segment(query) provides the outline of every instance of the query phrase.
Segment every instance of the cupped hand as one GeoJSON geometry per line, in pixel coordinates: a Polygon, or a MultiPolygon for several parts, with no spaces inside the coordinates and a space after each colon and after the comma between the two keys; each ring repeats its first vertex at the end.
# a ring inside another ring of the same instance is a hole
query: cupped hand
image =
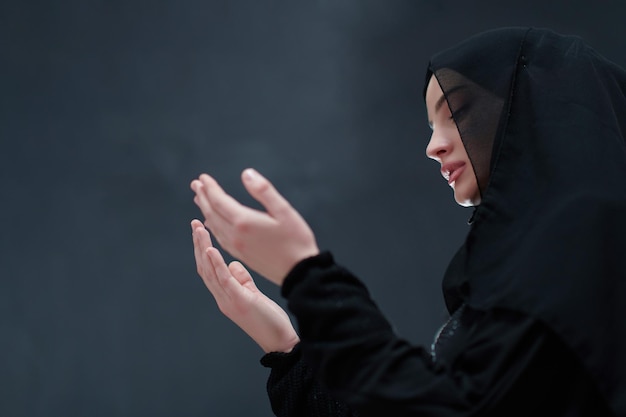
{"type": "Polygon", "coordinates": [[[204,223],[223,248],[246,265],[276,284],[281,285],[288,272],[301,260],[320,254],[313,233],[308,225],[297,211],[283,198],[269,181],[253,169],[246,169],[242,174],[243,184],[252,197],[259,201],[266,211],[261,211],[244,206],[226,193],[213,178],[204,173],[196,180],[192,181],[191,187],[195,194],[194,201],[205,217],[204,223]]]}
{"type": "Polygon", "coordinates": [[[249,335],[266,353],[273,352],[289,352],[299,340],[298,336],[286,312],[257,288],[250,274],[241,263],[234,261],[227,265],[220,253],[212,244],[209,233],[199,220],[193,220],[191,224],[193,234],[194,252],[198,273],[215,299],[220,311],[249,335]]]}

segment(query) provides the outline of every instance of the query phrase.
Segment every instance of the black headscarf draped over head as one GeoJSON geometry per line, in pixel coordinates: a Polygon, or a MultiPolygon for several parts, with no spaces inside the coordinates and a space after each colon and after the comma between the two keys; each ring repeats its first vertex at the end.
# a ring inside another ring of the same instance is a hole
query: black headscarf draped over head
{"type": "Polygon", "coordinates": [[[432,58],[427,73],[427,82],[433,74],[443,90],[476,174],[482,198],[465,242],[451,263],[444,279],[444,293],[449,310],[453,310],[464,302],[478,309],[508,308],[533,316],[548,325],[579,357],[617,415],[626,414],[626,71],[599,54],[578,37],[562,35],[546,29],[524,28],[502,28],[478,34],[432,58]]]}

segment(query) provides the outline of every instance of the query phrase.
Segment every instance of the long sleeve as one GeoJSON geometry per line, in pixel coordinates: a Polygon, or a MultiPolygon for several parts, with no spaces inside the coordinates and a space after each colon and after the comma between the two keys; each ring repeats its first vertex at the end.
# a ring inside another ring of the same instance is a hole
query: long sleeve
{"type": "MultiPolygon", "coordinates": [[[[363,284],[348,271],[336,264],[328,252],[298,263],[285,280],[282,293],[288,299],[288,307],[297,319],[301,342],[291,364],[286,364],[285,369],[310,368],[307,380],[318,385],[322,392],[363,416],[444,416],[497,415],[503,412],[515,415],[525,412],[552,410],[563,411],[569,394],[577,391],[581,396],[572,403],[577,415],[589,410],[598,411],[594,415],[604,415],[599,410],[597,396],[577,366],[577,362],[538,321],[508,311],[476,312],[465,314],[458,333],[442,349],[436,360],[423,347],[413,346],[396,335],[371,298],[363,284]]],[[[310,387],[291,387],[277,390],[301,401],[315,399],[317,394],[310,387]]],[[[344,416],[340,412],[330,411],[318,416],[344,416]]],[[[282,402],[275,392],[273,404],[282,402]]],[[[267,387],[272,388],[278,387],[275,381],[267,387]]],[[[302,416],[288,413],[279,416],[302,416]]]]}
{"type": "Polygon", "coordinates": [[[358,413],[354,412],[344,403],[337,400],[329,394],[327,390],[323,389],[314,377],[312,368],[302,360],[300,345],[298,344],[290,353],[274,352],[264,355],[261,360],[262,365],[271,369],[270,375],[267,382],[267,388],[273,412],[278,417],[359,417],[358,413]]]}

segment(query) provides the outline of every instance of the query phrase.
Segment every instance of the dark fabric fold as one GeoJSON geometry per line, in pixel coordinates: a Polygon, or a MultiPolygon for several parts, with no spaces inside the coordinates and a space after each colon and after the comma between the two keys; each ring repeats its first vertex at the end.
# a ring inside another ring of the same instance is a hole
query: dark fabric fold
{"type": "Polygon", "coordinates": [[[544,325],[530,317],[508,310],[479,311],[465,306],[453,318],[458,321],[436,345],[436,354],[432,355],[422,347],[412,345],[396,335],[359,280],[344,268],[329,260],[329,253],[299,263],[289,276],[291,290],[288,294],[288,305],[297,320],[301,341],[297,348],[289,354],[268,354],[263,360],[264,365],[272,368],[268,389],[273,408],[278,416],[321,417],[340,415],[347,410],[362,416],[441,416],[450,417],[473,416],[525,416],[550,410],[559,411],[554,416],[611,416],[586,372],[569,349],[544,325]],[[304,404],[317,401],[318,405],[329,405],[316,408],[304,404]],[[290,414],[284,410],[300,410],[290,414]],[[340,412],[332,407],[342,407],[340,412]]]}

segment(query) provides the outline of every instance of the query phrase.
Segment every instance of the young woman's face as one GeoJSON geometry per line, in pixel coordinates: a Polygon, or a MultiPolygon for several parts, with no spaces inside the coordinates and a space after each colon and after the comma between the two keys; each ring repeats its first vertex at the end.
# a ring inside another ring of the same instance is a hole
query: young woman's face
{"type": "Polygon", "coordinates": [[[463,206],[477,206],[480,202],[480,192],[474,170],[464,146],[442,90],[436,78],[432,76],[427,87],[426,102],[429,124],[432,130],[432,135],[426,150],[426,156],[441,163],[441,173],[453,189],[456,202],[463,206]]]}

